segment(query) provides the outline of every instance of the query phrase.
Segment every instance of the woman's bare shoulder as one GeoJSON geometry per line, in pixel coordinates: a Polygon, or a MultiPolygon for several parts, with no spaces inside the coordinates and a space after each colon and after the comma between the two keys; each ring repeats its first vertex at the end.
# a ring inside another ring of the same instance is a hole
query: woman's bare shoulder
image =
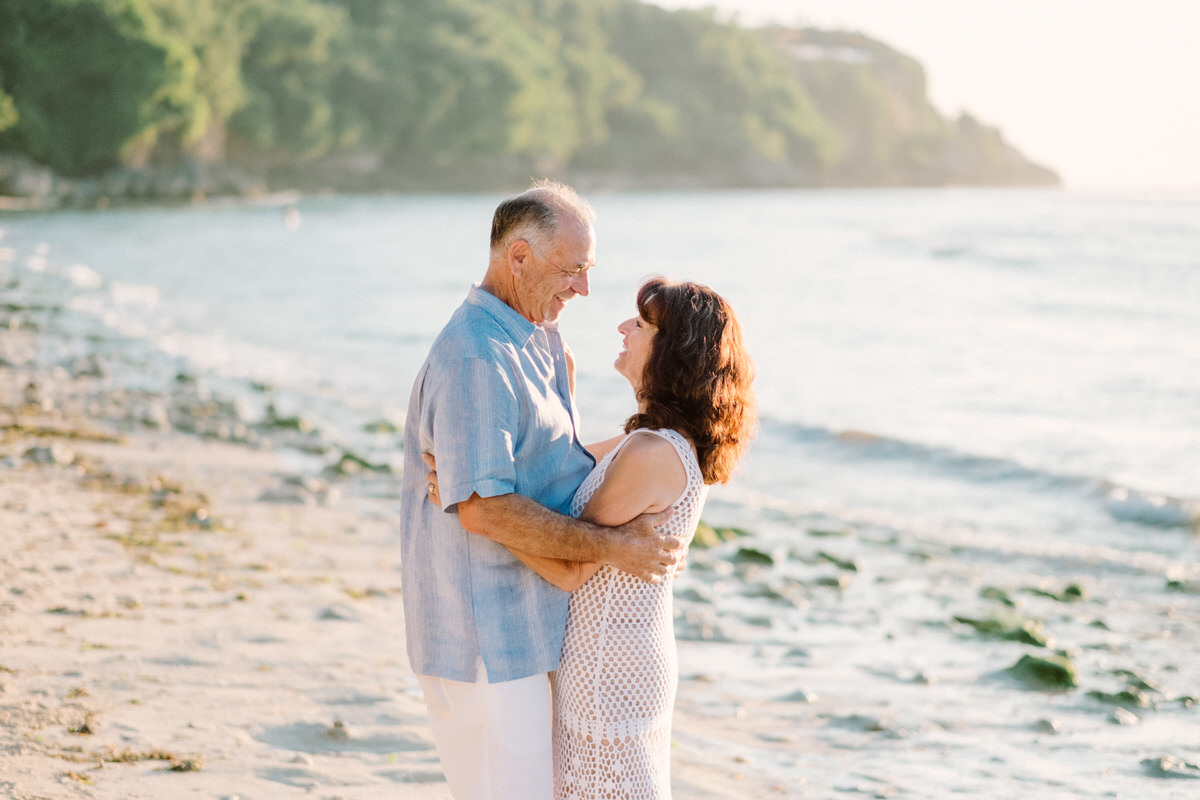
{"type": "Polygon", "coordinates": [[[609,469],[618,482],[628,488],[636,486],[647,500],[650,510],[659,510],[668,506],[687,488],[687,472],[674,445],[667,439],[648,431],[635,431],[617,453],[609,469]]]}
{"type": "Polygon", "coordinates": [[[626,457],[640,461],[646,462],[650,465],[662,466],[672,463],[681,464],[678,452],[674,444],[665,437],[644,428],[630,433],[628,440],[617,454],[616,458],[626,457]]]}
{"type": "Polygon", "coordinates": [[[635,432],[621,445],[605,472],[604,478],[589,500],[582,514],[583,519],[603,525],[620,525],[643,513],[660,511],[670,506],[686,490],[687,480],[686,470],[672,444],[661,437],[647,432],[635,432]]]}

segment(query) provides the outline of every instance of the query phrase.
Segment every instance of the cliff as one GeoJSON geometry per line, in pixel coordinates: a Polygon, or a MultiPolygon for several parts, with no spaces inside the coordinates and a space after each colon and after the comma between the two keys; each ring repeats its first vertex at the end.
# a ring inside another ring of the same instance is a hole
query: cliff
{"type": "Polygon", "coordinates": [[[798,81],[804,86],[821,114],[837,129],[843,150],[824,177],[830,184],[862,186],[991,185],[1056,185],[1061,182],[1055,171],[1029,161],[1005,140],[999,129],[985,125],[965,112],[956,119],[944,119],[928,100],[925,71],[920,63],[881,42],[856,32],[772,28],[763,32],[772,45],[791,60],[798,81]]]}

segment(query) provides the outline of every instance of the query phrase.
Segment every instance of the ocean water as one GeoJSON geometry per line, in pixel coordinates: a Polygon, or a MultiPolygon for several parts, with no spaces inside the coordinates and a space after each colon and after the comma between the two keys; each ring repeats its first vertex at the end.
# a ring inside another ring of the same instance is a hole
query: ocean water
{"type": "MultiPolygon", "coordinates": [[[[1112,194],[1054,191],[927,190],[923,191],[797,191],[596,195],[598,246],[591,295],[568,306],[562,328],[578,354],[580,404],[587,436],[606,437],[632,409],[632,394],[610,365],[621,344],[615,326],[631,313],[638,282],[654,274],[709,283],[735,304],[756,364],[762,429],[739,477],[716,497],[741,509],[825,513],[929,527],[989,531],[1003,536],[1050,535],[1171,551],[1200,512],[1200,195],[1112,194]]],[[[494,195],[301,199],[297,225],[276,205],[20,215],[0,220],[7,270],[41,280],[72,309],[110,332],[110,344],[229,382],[252,381],[276,387],[278,405],[313,416],[325,430],[352,439],[364,418],[402,418],[412,379],[430,342],[486,263],[486,236],[494,195]]]]}
{"type": "MultiPolygon", "coordinates": [[[[695,556],[677,586],[677,622],[683,671],[678,713],[722,719],[720,743],[677,723],[678,757],[710,768],[760,773],[795,796],[1183,798],[1200,774],[1196,729],[1200,692],[1200,193],[1109,193],[1051,190],[824,191],[596,194],[598,248],[590,296],[571,301],[561,323],[579,363],[577,394],[587,438],[612,436],[633,408],[632,393],[612,367],[639,282],[652,274],[706,282],[725,295],[738,311],[756,368],[761,427],[735,480],[711,492],[705,519],[750,530],[757,556],[740,560],[735,545],[695,556]],[[1028,691],[1004,672],[1019,656],[1055,648],[1077,666],[1080,687],[1069,693],[1028,691]],[[1048,633],[1046,647],[980,636],[959,619],[1012,613],[1048,633]],[[1146,702],[1125,709],[1111,699],[1128,683],[1146,702]],[[1082,588],[1077,603],[1062,599],[1068,583],[1082,588]]],[[[309,198],[255,205],[0,216],[0,304],[18,298],[18,316],[49,331],[39,360],[72,371],[99,359],[113,384],[168,392],[184,374],[235,401],[249,424],[272,402],[280,414],[305,416],[328,438],[373,460],[400,463],[398,437],[363,432],[370,421],[403,419],[412,380],[433,338],[486,265],[488,223],[498,195],[309,198]]]]}

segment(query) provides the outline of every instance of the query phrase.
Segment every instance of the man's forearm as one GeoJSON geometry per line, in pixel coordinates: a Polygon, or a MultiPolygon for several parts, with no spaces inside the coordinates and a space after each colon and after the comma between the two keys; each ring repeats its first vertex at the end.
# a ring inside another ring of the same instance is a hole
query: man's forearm
{"type": "Polygon", "coordinates": [[[602,527],[551,511],[530,499],[518,494],[482,498],[475,495],[457,506],[461,524],[468,532],[483,536],[511,548],[535,555],[571,561],[606,561],[610,553],[610,544],[615,533],[614,529],[602,527]]]}

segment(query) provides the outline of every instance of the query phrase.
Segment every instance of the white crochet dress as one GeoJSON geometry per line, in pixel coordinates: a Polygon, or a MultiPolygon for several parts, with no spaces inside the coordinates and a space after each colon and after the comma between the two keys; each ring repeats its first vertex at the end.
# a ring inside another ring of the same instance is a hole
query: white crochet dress
{"type": "MultiPolygon", "coordinates": [[[[672,605],[672,578],[652,585],[606,565],[571,595],[566,635],[559,667],[552,675],[555,797],[561,800],[664,800],[670,798],[669,758],[672,716],[678,679],[672,605]]],[[[686,543],[693,537],[707,492],[697,460],[686,438],[672,430],[653,430],[674,445],[687,472],[687,487],[672,506],[676,511],[662,529],[686,543]]],[[[587,475],[574,497],[571,514],[578,516],[601,482],[617,451],[629,440],[628,436],[587,475]]]]}

